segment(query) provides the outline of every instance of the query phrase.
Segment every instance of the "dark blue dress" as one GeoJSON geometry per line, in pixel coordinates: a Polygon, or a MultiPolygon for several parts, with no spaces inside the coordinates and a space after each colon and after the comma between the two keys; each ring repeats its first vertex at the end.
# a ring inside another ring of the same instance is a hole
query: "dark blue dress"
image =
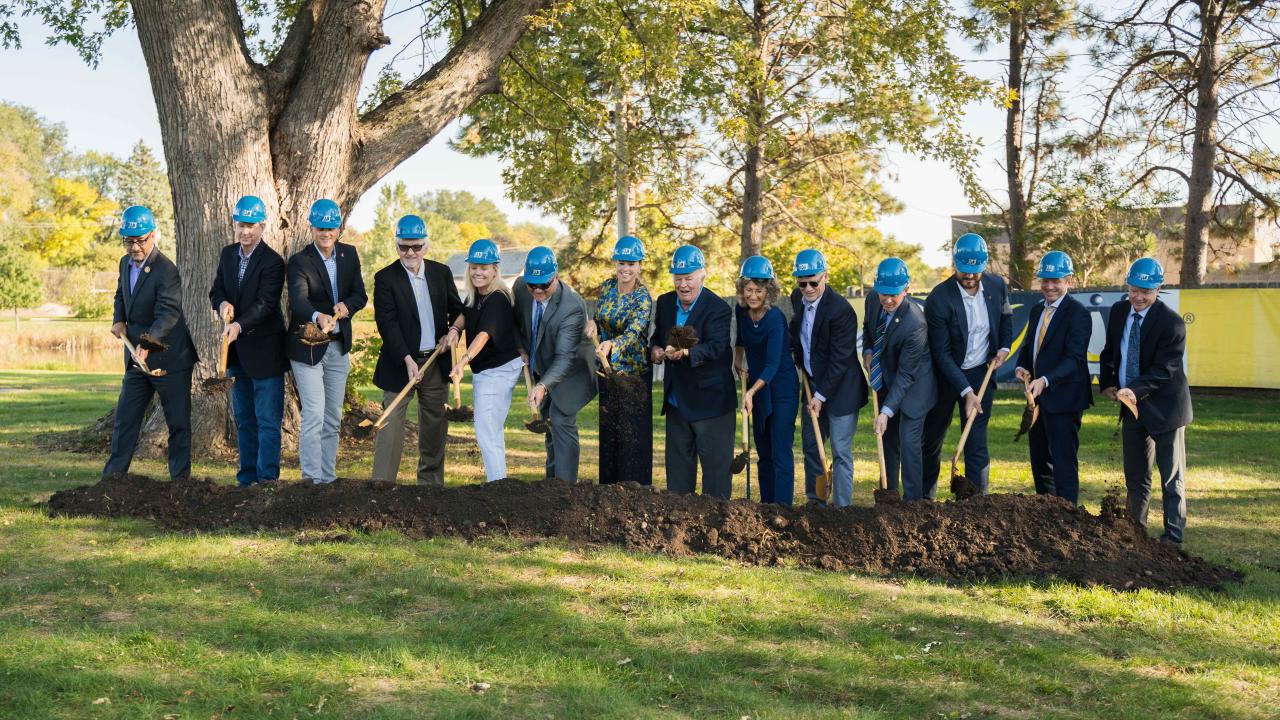
{"type": "Polygon", "coordinates": [[[757,449],[760,498],[762,502],[792,505],[794,489],[794,434],[799,402],[799,382],[790,346],[785,317],[778,307],[771,307],[758,323],[752,321],[746,308],[738,305],[735,309],[737,324],[737,345],[744,348],[748,371],[748,389],[760,378],[766,385],[753,398],[753,439],[757,449]]]}

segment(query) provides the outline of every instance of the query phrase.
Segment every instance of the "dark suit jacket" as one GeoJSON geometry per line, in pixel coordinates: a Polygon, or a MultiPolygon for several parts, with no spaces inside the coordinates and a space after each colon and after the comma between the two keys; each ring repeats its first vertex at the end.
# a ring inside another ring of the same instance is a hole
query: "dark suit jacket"
{"type": "MultiPolygon", "coordinates": [[[[677,411],[686,421],[693,422],[721,416],[736,409],[737,398],[732,367],[732,350],[730,339],[732,313],[729,304],[704,286],[685,324],[693,328],[699,339],[686,358],[679,361],[665,361],[663,415],[670,409],[669,399],[673,390],[677,393],[677,411]]],[[[654,312],[655,329],[650,341],[650,347],[666,348],[669,332],[676,324],[676,295],[674,291],[661,295],[656,301],[654,312]]]]}
{"type": "Polygon", "coordinates": [[[235,309],[233,321],[240,324],[241,333],[229,348],[228,365],[239,365],[250,377],[260,379],[282,375],[288,366],[284,353],[284,324],[280,304],[285,275],[285,264],[281,256],[261,240],[250,257],[243,279],[239,280],[239,243],[234,243],[223,248],[209,297],[215,313],[223,302],[229,302],[235,309]]]}
{"type": "MultiPolygon", "coordinates": [[[[312,242],[289,258],[287,272],[290,312],[289,332],[286,341],[286,353],[289,359],[311,365],[318,363],[328,349],[328,343],[312,347],[305,344],[296,336],[297,328],[311,321],[314,312],[332,315],[336,303],[333,298],[328,274],[318,250],[312,242]]],[[[337,256],[337,273],[338,301],[346,305],[350,313],[348,318],[339,321],[339,338],[341,352],[346,355],[350,350],[353,338],[351,318],[368,303],[361,272],[358,254],[353,246],[337,241],[334,250],[337,256]]]]}
{"type": "MultiPolygon", "coordinates": [[[[869,401],[866,381],[856,364],[858,360],[856,347],[858,328],[857,316],[851,304],[828,286],[817,305],[811,338],[810,357],[813,375],[810,379],[812,393],[825,397],[824,408],[830,415],[843,416],[854,414],[869,401]]],[[[802,292],[797,288],[791,295],[792,317],[790,328],[790,340],[797,368],[804,373],[804,356],[800,336],[804,312],[802,292]]]]}
{"type": "MultiPolygon", "coordinates": [[[[177,266],[156,247],[145,262],[132,293],[129,288],[129,258],[127,254],[121,259],[119,267],[120,278],[114,300],[113,322],[126,322],[126,334],[132,344],[137,348],[141,334],[148,334],[169,346],[164,352],[150,352],[146,362],[152,370],[164,370],[171,373],[190,370],[198,360],[195,347],[190,337],[182,308],[182,282],[177,266]]],[[[126,349],[124,353],[125,367],[129,367],[131,359],[126,349]]]]}
{"type": "MultiPolygon", "coordinates": [[[[960,294],[963,290],[953,275],[933,289],[928,296],[925,306],[931,355],[940,382],[946,382],[957,395],[969,386],[961,367],[967,351],[969,334],[968,320],[960,294]]],[[[981,279],[981,291],[984,297],[990,331],[988,349],[984,360],[989,363],[1001,348],[1012,348],[1012,312],[1006,283],[999,276],[984,274],[981,279]]]]}
{"type": "MultiPolygon", "coordinates": [[[[927,322],[919,303],[908,296],[895,311],[886,332],[885,347],[880,360],[883,382],[881,408],[888,407],[896,414],[904,414],[912,418],[923,417],[936,401],[936,383],[929,351],[927,322]]],[[[872,290],[866,297],[863,347],[864,353],[872,352],[883,312],[878,294],[872,290]]]]}
{"type": "MultiPolygon", "coordinates": [[[[539,327],[537,346],[533,366],[533,381],[546,386],[549,400],[565,414],[576,414],[596,395],[597,387],[592,346],[584,334],[587,311],[586,304],[582,297],[561,279],[558,290],[548,299],[539,327]]],[[[515,300],[516,324],[521,333],[520,346],[527,352],[532,345],[532,313],[534,300],[522,277],[513,284],[513,295],[515,300]]]]}
{"type": "Polygon", "coordinates": [[[1080,413],[1093,403],[1090,372],[1088,366],[1087,352],[1092,330],[1092,319],[1088,310],[1069,293],[1061,302],[1049,323],[1040,351],[1038,361],[1033,361],[1033,352],[1045,304],[1042,299],[1031,308],[1023,342],[1017,365],[1031,372],[1033,379],[1044,376],[1050,384],[1037,401],[1043,411],[1053,413],[1080,413]]]}
{"type": "MultiPolygon", "coordinates": [[[[401,390],[409,380],[403,357],[419,352],[421,342],[421,319],[407,272],[398,259],[377,272],[374,277],[374,305],[375,319],[382,344],[373,377],[374,384],[382,390],[394,392],[401,390]]],[[[456,287],[452,272],[444,264],[424,259],[424,270],[436,333],[435,344],[439,343],[463,310],[463,304],[456,287]]],[[[430,371],[446,374],[452,369],[452,353],[443,350],[430,371]]]]}
{"type": "MultiPolygon", "coordinates": [[[[1186,328],[1182,317],[1158,299],[1147,312],[1140,329],[1139,377],[1129,379],[1129,387],[1138,399],[1139,413],[1138,421],[1152,434],[1167,432],[1191,424],[1193,413],[1188,381],[1183,368],[1186,337],[1186,328]]],[[[1125,327],[1133,310],[1128,300],[1122,300],[1111,307],[1105,342],[1100,358],[1099,387],[1119,387],[1119,373],[1122,361],[1121,349],[1125,327]]]]}

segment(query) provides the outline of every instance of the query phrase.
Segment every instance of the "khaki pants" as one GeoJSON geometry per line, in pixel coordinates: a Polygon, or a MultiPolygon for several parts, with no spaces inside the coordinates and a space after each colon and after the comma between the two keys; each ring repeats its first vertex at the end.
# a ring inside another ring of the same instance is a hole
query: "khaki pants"
{"type": "MultiPolygon", "coordinates": [[[[444,465],[447,424],[444,418],[444,406],[449,392],[443,371],[437,366],[433,366],[411,394],[416,394],[418,402],[418,436],[419,456],[417,470],[418,484],[441,486],[444,482],[444,465]]],[[[396,481],[404,444],[406,409],[409,403],[407,399],[394,410],[383,429],[378,433],[375,445],[372,476],[373,480],[396,481]]],[[[392,401],[398,393],[384,391],[384,406],[392,401]]]]}

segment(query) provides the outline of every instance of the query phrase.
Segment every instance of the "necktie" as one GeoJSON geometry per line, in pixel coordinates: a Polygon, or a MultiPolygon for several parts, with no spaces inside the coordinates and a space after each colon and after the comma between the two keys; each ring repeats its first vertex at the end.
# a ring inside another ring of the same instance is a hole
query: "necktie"
{"type": "Polygon", "coordinates": [[[1033,367],[1038,361],[1038,356],[1048,325],[1050,319],[1054,311],[1054,307],[1050,306],[1046,306],[1041,318],[1037,332],[1035,350],[1035,355],[1033,358],[1033,367]]]}
{"type": "Polygon", "coordinates": [[[249,257],[241,256],[239,260],[238,279],[238,283],[241,283],[245,274],[249,260],[249,257]]]}
{"type": "Polygon", "coordinates": [[[532,329],[532,334],[530,356],[530,366],[531,372],[535,367],[535,360],[538,341],[540,324],[543,313],[543,307],[542,303],[535,301],[532,329]]]}
{"type": "Polygon", "coordinates": [[[881,359],[886,342],[887,330],[891,314],[886,313],[882,321],[879,325],[874,343],[870,374],[871,385],[875,391],[880,391],[883,386],[881,359]]]}
{"type": "Polygon", "coordinates": [[[1127,346],[1125,370],[1125,386],[1129,387],[1140,374],[1139,366],[1140,348],[1140,328],[1142,317],[1138,314],[1133,312],[1132,321],[1127,346]]]}

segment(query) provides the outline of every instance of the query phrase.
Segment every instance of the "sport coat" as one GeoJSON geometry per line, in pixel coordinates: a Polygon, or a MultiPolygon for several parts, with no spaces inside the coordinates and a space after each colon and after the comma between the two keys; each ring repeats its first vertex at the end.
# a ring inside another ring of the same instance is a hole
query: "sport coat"
{"type": "MultiPolygon", "coordinates": [[[[858,367],[857,347],[858,321],[855,310],[847,300],[828,286],[818,302],[810,342],[810,361],[814,374],[809,378],[812,392],[825,397],[824,408],[832,416],[844,416],[856,413],[869,400],[866,381],[858,367]]],[[[791,294],[792,317],[789,330],[791,344],[796,366],[801,372],[805,372],[803,346],[801,342],[801,332],[804,310],[802,291],[797,288],[791,294]]]]}
{"type": "MultiPolygon", "coordinates": [[[[1192,423],[1193,413],[1189,385],[1183,366],[1186,337],[1185,323],[1179,314],[1158,299],[1147,312],[1140,328],[1139,377],[1128,379],[1130,388],[1138,399],[1139,421],[1151,435],[1172,431],[1192,423]]],[[[1119,373],[1122,362],[1121,351],[1126,323],[1131,323],[1132,306],[1127,299],[1115,303],[1110,311],[1105,344],[1100,357],[1099,387],[1119,387],[1119,373]]]]}
{"type": "MultiPolygon", "coordinates": [[[[721,416],[735,409],[737,396],[732,368],[732,348],[730,342],[732,312],[728,303],[704,286],[684,324],[693,328],[699,338],[686,359],[664,362],[664,399],[662,413],[666,414],[670,408],[670,398],[674,390],[677,400],[676,411],[689,423],[721,416]]],[[[650,348],[665,348],[670,331],[676,324],[677,293],[670,291],[659,296],[654,307],[655,330],[650,339],[650,348]]]]}
{"type": "MultiPolygon", "coordinates": [[[[540,321],[532,374],[535,382],[545,386],[551,401],[563,414],[574,415],[595,396],[597,389],[592,346],[584,334],[587,311],[586,303],[580,295],[560,279],[559,288],[548,300],[540,321]]],[[[521,347],[527,352],[533,346],[532,315],[534,300],[523,278],[518,278],[513,287],[521,347]]]]}
{"type": "Polygon", "coordinates": [[[1049,323],[1040,350],[1038,360],[1033,360],[1034,348],[1045,306],[1043,299],[1031,308],[1023,342],[1018,359],[1018,366],[1028,370],[1034,378],[1047,377],[1049,385],[1037,400],[1042,411],[1053,413],[1078,413],[1094,403],[1087,354],[1092,328],[1092,320],[1089,311],[1069,293],[1060,303],[1049,323]]]}
{"type": "MultiPolygon", "coordinates": [[[[138,347],[140,336],[147,333],[169,347],[164,351],[150,351],[146,361],[149,368],[173,373],[190,370],[198,360],[195,347],[188,330],[182,308],[182,281],[177,266],[155,247],[145,262],[132,291],[129,286],[130,257],[126,254],[119,263],[119,281],[114,298],[113,322],[126,322],[126,335],[134,346],[138,347]]],[[[123,354],[126,370],[131,359],[126,349],[123,354]]]]}
{"type": "Polygon", "coordinates": [[[332,315],[337,302],[345,303],[349,312],[349,317],[338,321],[340,349],[343,354],[349,353],[353,338],[351,318],[366,305],[368,300],[361,274],[359,257],[355,247],[338,241],[334,249],[337,259],[337,284],[339,299],[334,302],[329,277],[319,252],[311,242],[290,257],[287,268],[290,314],[289,331],[286,341],[286,353],[289,359],[314,366],[322,359],[328,348],[328,343],[315,346],[305,345],[296,335],[297,328],[312,320],[313,313],[332,315]]]}
{"type": "MultiPolygon", "coordinates": [[[[918,301],[908,297],[897,308],[889,322],[880,363],[884,392],[880,406],[889,408],[895,413],[914,418],[923,417],[934,405],[936,398],[936,383],[933,372],[933,365],[929,350],[927,321],[918,301]]],[[[865,354],[873,352],[877,332],[883,313],[878,293],[871,291],[866,298],[863,349],[865,354]]]]}
{"type": "MultiPolygon", "coordinates": [[[[374,306],[375,320],[382,343],[373,378],[374,385],[385,391],[397,392],[408,382],[408,373],[404,361],[404,356],[418,353],[421,343],[421,318],[408,274],[401,261],[397,259],[377,272],[374,277],[374,306]]],[[[437,344],[447,335],[449,327],[463,311],[463,304],[455,284],[452,272],[444,264],[424,259],[424,275],[430,300],[436,336],[433,344],[437,344]]],[[[452,370],[452,353],[443,351],[432,366],[432,372],[440,372],[446,376],[452,370]]]]}
{"type": "MultiPolygon", "coordinates": [[[[954,274],[930,291],[925,304],[925,316],[927,321],[930,351],[936,372],[956,395],[969,386],[961,366],[967,353],[969,333],[968,320],[960,293],[964,292],[954,274]]],[[[987,314],[989,333],[988,347],[984,361],[989,363],[1001,348],[1012,348],[1012,310],[1009,300],[1007,286],[1003,279],[996,275],[982,274],[980,288],[987,314]]]]}
{"type": "Polygon", "coordinates": [[[241,332],[228,350],[228,366],[239,365],[251,378],[260,379],[279,376],[288,368],[284,352],[284,323],[280,305],[285,277],[285,264],[283,258],[265,242],[260,241],[249,258],[243,279],[239,279],[240,245],[234,242],[222,249],[214,281],[209,294],[212,307],[216,313],[223,302],[228,302],[235,308],[233,322],[240,324],[241,332]]]}

